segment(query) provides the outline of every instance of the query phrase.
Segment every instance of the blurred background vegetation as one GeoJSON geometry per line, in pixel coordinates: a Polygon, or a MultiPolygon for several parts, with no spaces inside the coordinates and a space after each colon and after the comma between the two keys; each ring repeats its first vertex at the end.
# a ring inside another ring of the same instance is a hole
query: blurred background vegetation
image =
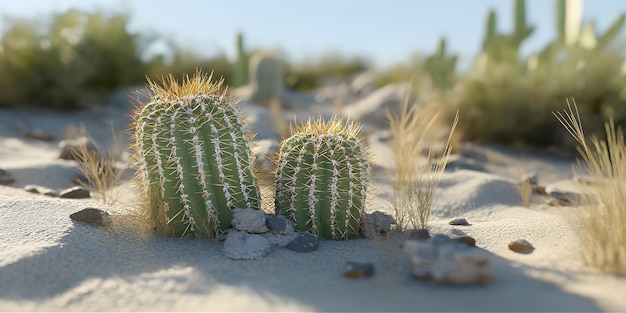
{"type": "MultiPolygon", "coordinates": [[[[618,125],[626,125],[626,67],[622,31],[625,19],[622,13],[607,29],[597,30],[593,22],[582,24],[573,12],[582,9],[573,7],[566,0],[554,0],[557,7],[554,19],[558,35],[542,49],[527,57],[520,55],[520,45],[534,34],[534,26],[527,24],[525,0],[512,0],[514,21],[510,33],[501,32],[496,12],[489,12],[485,21],[482,50],[467,71],[460,72],[457,67],[457,55],[448,49],[445,37],[433,44],[433,51],[414,55],[409,63],[403,63],[384,69],[374,69],[366,58],[344,56],[339,53],[330,53],[303,63],[285,63],[284,83],[287,88],[301,92],[310,92],[323,85],[327,78],[350,79],[363,71],[373,71],[377,87],[392,83],[428,80],[430,88],[437,92],[437,100],[450,118],[460,108],[459,132],[462,140],[506,144],[526,144],[536,146],[566,146],[572,143],[551,114],[562,108],[567,98],[575,99],[582,114],[585,129],[591,132],[600,131],[605,120],[612,116],[618,125]]],[[[168,73],[179,76],[199,68],[223,77],[228,85],[235,87],[246,85],[248,57],[255,52],[246,50],[244,34],[238,34],[233,44],[237,46],[237,58],[234,62],[220,52],[209,58],[169,41],[165,52],[151,55],[147,53],[151,43],[164,39],[160,34],[132,33],[127,30],[131,14],[105,11],[90,12],[72,10],[59,14],[53,14],[45,19],[4,18],[5,27],[0,39],[0,107],[40,107],[61,110],[71,110],[106,102],[106,97],[116,89],[144,84],[145,77],[156,78],[168,73]]]]}

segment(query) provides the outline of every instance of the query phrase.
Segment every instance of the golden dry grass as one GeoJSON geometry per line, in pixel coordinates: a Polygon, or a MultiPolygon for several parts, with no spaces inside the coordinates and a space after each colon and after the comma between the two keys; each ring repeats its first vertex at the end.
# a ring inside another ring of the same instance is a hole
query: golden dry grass
{"type": "Polygon", "coordinates": [[[523,206],[528,208],[530,205],[530,203],[533,191],[533,187],[529,179],[524,179],[516,188],[522,199],[523,206]]]}
{"type": "Polygon", "coordinates": [[[428,227],[430,220],[430,214],[434,199],[435,192],[444,171],[452,150],[451,140],[458,121],[458,111],[453,124],[443,154],[439,159],[435,158],[429,149],[425,162],[420,162],[418,157],[422,154],[429,131],[434,124],[439,114],[437,110],[430,106],[423,107],[416,105],[409,106],[407,96],[401,106],[398,114],[394,115],[387,110],[386,114],[389,121],[393,137],[392,149],[396,165],[394,178],[393,213],[400,231],[409,228],[416,229],[428,227]]]}
{"type": "MultiPolygon", "coordinates": [[[[592,177],[593,184],[578,184],[584,195],[582,199],[586,212],[580,218],[580,235],[583,246],[583,254],[586,261],[591,265],[603,271],[614,273],[626,274],[626,209],[624,205],[626,201],[626,149],[623,130],[616,127],[612,119],[605,123],[606,141],[593,135],[588,143],[583,131],[582,124],[576,104],[572,105],[568,102],[568,109],[554,114],[559,121],[579,144],[579,151],[582,158],[578,165],[592,177]]],[[[579,177],[582,171],[575,170],[575,176],[579,177]]]]}
{"type": "MultiPolygon", "coordinates": [[[[91,194],[96,196],[103,204],[112,205],[118,203],[120,195],[118,190],[114,188],[119,182],[121,178],[121,171],[116,169],[114,165],[121,153],[121,147],[117,136],[112,126],[111,129],[113,143],[109,150],[105,151],[96,145],[96,149],[89,148],[87,144],[81,144],[77,152],[78,168],[84,179],[79,181],[81,185],[90,190],[91,194]]],[[[75,132],[86,136],[89,140],[93,142],[83,124],[75,132]]]]}

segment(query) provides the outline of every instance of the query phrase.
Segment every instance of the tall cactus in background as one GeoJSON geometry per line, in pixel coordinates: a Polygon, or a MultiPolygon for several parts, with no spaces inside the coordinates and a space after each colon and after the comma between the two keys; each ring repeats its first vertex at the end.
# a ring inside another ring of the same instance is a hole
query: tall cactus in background
{"type": "Polygon", "coordinates": [[[237,33],[236,38],[237,58],[234,65],[233,72],[233,86],[237,87],[245,85],[248,83],[248,65],[249,59],[248,55],[245,50],[244,46],[243,33],[237,33]]]}
{"type": "Polygon", "coordinates": [[[440,38],[438,44],[436,53],[428,58],[425,63],[427,69],[434,83],[439,89],[444,90],[449,88],[454,84],[454,80],[457,57],[456,55],[450,56],[447,55],[445,38],[440,38]]]}
{"type": "Polygon", "coordinates": [[[134,139],[136,156],[141,174],[139,178],[143,183],[148,200],[146,212],[159,231],[178,236],[214,237],[231,224],[234,207],[259,209],[258,189],[251,168],[251,155],[248,136],[244,128],[239,112],[228,97],[221,81],[216,83],[211,81],[211,77],[199,72],[192,77],[186,76],[180,84],[170,75],[163,80],[161,85],[149,81],[152,96],[148,103],[139,108],[134,114],[135,128],[134,139]]]}
{"type": "Polygon", "coordinates": [[[534,27],[527,25],[525,0],[516,0],[513,13],[514,19],[513,32],[509,34],[497,34],[497,18],[494,11],[490,10],[487,17],[485,37],[483,41],[483,50],[482,54],[487,58],[489,62],[505,62],[513,64],[519,63],[519,54],[520,47],[524,40],[531,36],[534,30],[534,27]]]}
{"type": "Polygon", "coordinates": [[[252,95],[251,99],[256,103],[263,104],[268,104],[274,101],[280,101],[284,91],[284,69],[282,60],[274,53],[265,51],[261,51],[254,54],[250,59],[250,73],[249,77],[252,90],[252,95]]]}
{"type": "Polygon", "coordinates": [[[622,13],[613,22],[604,34],[596,34],[595,27],[591,22],[581,26],[581,21],[583,6],[583,0],[556,0],[557,23],[558,43],[569,45],[577,44],[589,49],[603,49],[611,43],[620,32],[626,21],[626,16],[622,13]]]}
{"type": "Polygon", "coordinates": [[[367,151],[358,136],[360,127],[353,123],[348,123],[334,117],[327,123],[320,119],[316,121],[310,120],[298,129],[292,131],[293,135],[282,142],[277,160],[275,205],[277,214],[282,214],[294,221],[297,229],[301,231],[309,231],[325,239],[348,239],[357,237],[364,209],[369,178],[369,167],[367,151]]]}

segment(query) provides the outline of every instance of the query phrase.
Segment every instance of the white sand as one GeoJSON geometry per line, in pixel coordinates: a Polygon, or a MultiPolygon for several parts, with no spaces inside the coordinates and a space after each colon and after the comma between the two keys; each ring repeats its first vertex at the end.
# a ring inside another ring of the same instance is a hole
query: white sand
{"type": "MultiPolygon", "coordinates": [[[[66,311],[89,310],[108,311],[153,310],[182,311],[547,311],[626,311],[626,278],[597,272],[582,262],[573,218],[578,209],[535,204],[529,208],[522,207],[520,198],[509,182],[518,176],[506,176],[507,169],[541,170],[540,178],[553,179],[572,176],[548,158],[518,157],[501,153],[500,161],[489,164],[492,174],[461,170],[444,174],[433,213],[431,233],[466,234],[475,238],[478,246],[491,254],[493,281],[487,285],[463,286],[444,286],[416,280],[411,277],[404,257],[400,254],[391,270],[383,269],[383,261],[394,259],[388,251],[400,251],[368,239],[361,239],[341,242],[323,241],[318,251],[302,255],[285,249],[276,249],[264,258],[252,261],[233,261],[221,255],[222,242],[193,239],[177,239],[140,233],[127,206],[107,207],[93,200],[63,200],[28,193],[20,189],[27,184],[39,184],[54,188],[65,188],[72,175],[72,164],[54,159],[58,151],[54,145],[19,139],[8,128],[0,131],[0,168],[10,170],[18,180],[11,186],[0,186],[0,311],[66,311]],[[104,208],[113,213],[115,226],[111,228],[99,228],[70,221],[69,215],[88,206],[104,208]],[[346,261],[375,262],[377,272],[371,279],[355,280],[342,277],[341,270],[346,261]],[[527,255],[514,253],[507,248],[507,242],[524,237],[536,247],[535,251],[527,255]],[[446,221],[456,217],[466,218],[472,226],[449,226],[446,221]]],[[[369,210],[384,210],[392,192],[389,164],[380,164],[375,181],[378,201],[369,210]]],[[[52,126],[62,129],[63,122],[80,120],[88,116],[59,118],[52,126]]],[[[379,160],[389,161],[383,144],[373,150],[379,160]]],[[[8,112],[1,111],[2,120],[8,121],[8,112]]]]}

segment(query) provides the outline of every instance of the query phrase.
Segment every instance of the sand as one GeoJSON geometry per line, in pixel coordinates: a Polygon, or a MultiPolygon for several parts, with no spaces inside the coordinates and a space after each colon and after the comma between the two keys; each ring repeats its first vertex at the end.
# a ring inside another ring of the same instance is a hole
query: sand
{"type": "MultiPolygon", "coordinates": [[[[222,242],[196,239],[175,239],[141,231],[133,214],[132,193],[118,205],[106,206],[94,199],[69,200],[28,193],[22,189],[26,184],[37,184],[58,190],[72,185],[75,163],[56,159],[59,151],[55,144],[20,138],[14,123],[25,120],[60,139],[66,124],[84,122],[91,133],[106,141],[108,129],[105,119],[110,119],[118,131],[125,129],[124,107],[100,109],[100,115],[88,112],[69,114],[29,111],[0,111],[0,168],[10,171],[17,180],[14,184],[0,187],[0,311],[123,311],[146,310],[181,311],[542,311],[626,311],[626,277],[600,273],[583,263],[575,218],[579,208],[547,206],[538,200],[526,209],[514,186],[521,171],[539,171],[542,184],[570,178],[572,161],[529,150],[511,150],[497,147],[473,146],[473,158],[484,166],[484,172],[450,168],[443,176],[432,213],[431,232],[456,235],[466,234],[475,238],[478,247],[490,254],[493,280],[487,285],[454,286],[440,285],[414,279],[396,241],[361,239],[346,241],[322,241],[319,250],[304,254],[278,248],[263,258],[250,261],[233,261],[221,254],[222,242]],[[90,206],[108,210],[114,216],[114,226],[107,228],[86,225],[69,220],[70,214],[90,206]],[[346,261],[373,262],[377,271],[372,278],[355,280],[341,276],[346,261]],[[536,247],[532,254],[520,254],[507,249],[507,242],[524,237],[536,247]],[[446,221],[458,217],[466,218],[472,226],[450,226],[446,221]]],[[[389,211],[388,202],[392,194],[391,175],[393,168],[387,141],[372,142],[372,151],[378,164],[374,171],[375,199],[367,209],[389,211]]],[[[121,188],[130,190],[126,181],[121,188]]]]}

